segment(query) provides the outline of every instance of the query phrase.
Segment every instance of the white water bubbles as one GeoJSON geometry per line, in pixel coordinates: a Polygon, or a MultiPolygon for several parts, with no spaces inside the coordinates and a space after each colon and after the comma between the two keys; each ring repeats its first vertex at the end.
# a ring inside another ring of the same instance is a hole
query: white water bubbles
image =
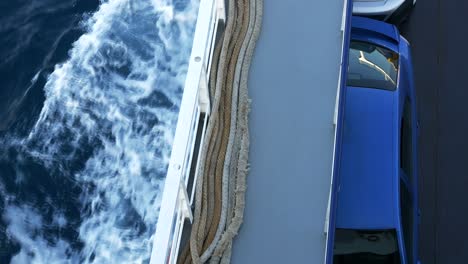
{"type": "Polygon", "coordinates": [[[70,245],[67,239],[46,239],[44,217],[36,207],[8,202],[3,217],[8,224],[8,233],[21,245],[21,250],[13,259],[18,263],[148,263],[162,194],[192,44],[198,6],[198,0],[171,1],[129,0],[109,0],[102,3],[98,11],[83,24],[88,31],[75,42],[66,62],[55,67],[44,88],[46,96],[43,108],[37,121],[27,138],[11,140],[21,145],[22,152],[62,177],[68,177],[81,191],[77,197],[72,197],[81,204],[79,220],[71,219],[52,204],[53,217],[46,223],[60,229],[72,222],[79,221],[78,234],[81,245],[78,249],[70,245]],[[34,220],[19,222],[13,221],[16,217],[34,220]]]}

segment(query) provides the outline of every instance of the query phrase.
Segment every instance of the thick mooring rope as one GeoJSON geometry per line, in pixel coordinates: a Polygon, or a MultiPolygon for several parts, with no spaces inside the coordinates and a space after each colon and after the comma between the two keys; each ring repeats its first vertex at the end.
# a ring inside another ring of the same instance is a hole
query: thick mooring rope
{"type": "Polygon", "coordinates": [[[185,248],[179,259],[179,263],[229,263],[231,254],[232,240],[237,233],[242,222],[245,203],[246,177],[248,170],[248,155],[249,145],[248,116],[250,108],[250,103],[248,98],[247,79],[253,52],[260,32],[263,5],[262,0],[229,0],[227,19],[227,24],[223,35],[215,49],[210,78],[210,88],[212,104],[211,115],[207,126],[206,139],[201,151],[199,175],[197,179],[194,217],[189,244],[185,248]]]}

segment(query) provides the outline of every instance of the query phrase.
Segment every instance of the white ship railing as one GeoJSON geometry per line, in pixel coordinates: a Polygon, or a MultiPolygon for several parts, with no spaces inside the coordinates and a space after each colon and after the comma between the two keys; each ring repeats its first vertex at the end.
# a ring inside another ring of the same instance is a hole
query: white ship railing
{"type": "Polygon", "coordinates": [[[195,186],[189,187],[190,183],[195,184],[198,166],[198,151],[203,142],[210,107],[208,83],[215,41],[219,23],[225,22],[224,0],[200,0],[193,44],[179,114],[171,155],[164,187],[160,211],[155,233],[150,264],[176,263],[185,220],[192,222],[192,212],[191,205],[193,201],[195,186]]]}

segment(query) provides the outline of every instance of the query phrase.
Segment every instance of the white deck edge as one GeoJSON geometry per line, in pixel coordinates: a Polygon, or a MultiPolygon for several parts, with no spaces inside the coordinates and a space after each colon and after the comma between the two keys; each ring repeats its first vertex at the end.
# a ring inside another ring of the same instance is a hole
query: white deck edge
{"type": "Polygon", "coordinates": [[[341,91],[342,85],[342,73],[345,69],[343,63],[344,63],[343,58],[345,51],[346,44],[345,41],[347,41],[345,37],[346,24],[349,6],[348,3],[351,0],[344,0],[343,5],[342,19],[341,24],[340,31],[342,39],[341,50],[340,63],[340,67],[337,86],[336,100],[335,105],[333,121],[334,131],[333,158],[331,175],[330,180],[330,187],[327,208],[324,229],[324,233],[326,236],[325,252],[324,259],[324,263],[327,264],[327,259],[328,245],[329,235],[328,231],[330,228],[330,215],[331,199],[333,190],[335,161],[336,152],[337,130],[338,117],[340,98],[341,91]]]}

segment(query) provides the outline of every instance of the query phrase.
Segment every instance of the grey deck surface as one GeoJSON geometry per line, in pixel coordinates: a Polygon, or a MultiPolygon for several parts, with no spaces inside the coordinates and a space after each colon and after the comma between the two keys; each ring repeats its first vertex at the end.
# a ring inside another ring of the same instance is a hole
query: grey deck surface
{"type": "Polygon", "coordinates": [[[247,180],[248,186],[244,222],[233,246],[232,264],[262,263],[323,263],[325,248],[324,224],[330,186],[334,137],[333,118],[338,81],[342,38],[340,30],[343,6],[343,0],[331,1],[317,1],[303,0],[289,1],[265,0],[264,17],[262,30],[251,68],[249,84],[252,107],[250,118],[251,145],[250,154],[251,169],[247,180]]]}

